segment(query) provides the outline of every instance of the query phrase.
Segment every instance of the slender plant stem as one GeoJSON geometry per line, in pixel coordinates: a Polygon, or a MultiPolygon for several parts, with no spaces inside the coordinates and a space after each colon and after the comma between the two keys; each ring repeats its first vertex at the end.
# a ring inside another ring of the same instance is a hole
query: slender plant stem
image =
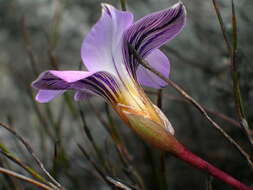
{"type": "Polygon", "coordinates": [[[80,119],[81,118],[83,130],[85,133],[94,150],[97,155],[99,160],[107,171],[108,171],[108,166],[106,165],[108,165],[103,157],[102,153],[99,149],[99,148],[96,143],[96,141],[95,141],[91,132],[86,122],[85,115],[83,111],[80,106],[79,104],[80,119]]]}
{"type": "Polygon", "coordinates": [[[216,0],[212,0],[213,5],[218,19],[222,33],[224,40],[226,44],[227,48],[229,52],[230,54],[232,49],[231,46],[231,44],[230,43],[226,32],[224,23],[220,12],[219,7],[216,0]]]}
{"type": "Polygon", "coordinates": [[[140,64],[158,76],[166,82],[171,86],[188,101],[196,108],[200,111],[205,118],[225,137],[231,144],[235,146],[235,147],[247,161],[251,168],[252,170],[253,168],[253,163],[249,155],[236,141],[219,126],[207,113],[203,107],[194,99],[184,90],[178,85],[171,80],[167,78],[153,68],[144,60],[140,57],[134,48],[130,45],[129,46],[129,47],[134,56],[139,63],[140,64]]]}
{"type": "Polygon", "coordinates": [[[121,8],[124,12],[125,11],[127,10],[126,7],[126,0],[120,0],[121,8]]]}
{"type": "Polygon", "coordinates": [[[251,134],[249,125],[247,120],[246,117],[245,111],[244,104],[241,94],[240,85],[239,74],[238,74],[236,62],[237,58],[237,46],[238,42],[237,31],[237,20],[235,10],[234,2],[235,1],[231,0],[232,4],[232,46],[231,44],[228,37],[223,20],[223,19],[220,12],[219,7],[216,1],[217,0],[212,0],[214,7],[220,26],[227,49],[230,56],[231,67],[230,65],[230,67],[233,84],[233,90],[235,106],[236,112],[240,121],[240,124],[242,128],[247,136],[248,139],[252,146],[253,146],[253,138],[251,134]]]}
{"type": "Polygon", "coordinates": [[[0,153],[7,157],[10,160],[18,165],[24,169],[34,177],[38,180],[46,184],[50,185],[46,180],[35,171],[33,169],[26,165],[20,160],[16,157],[10,153],[4,145],[0,143],[0,153]]]}
{"type": "Polygon", "coordinates": [[[46,175],[58,188],[63,189],[64,189],[51,175],[45,168],[44,165],[36,155],[29,143],[13,129],[6,125],[0,122],[0,126],[1,126],[7,130],[11,133],[17,138],[20,140],[27,150],[31,155],[36,162],[42,170],[46,175]]]}
{"type": "Polygon", "coordinates": [[[33,72],[32,73],[37,76],[39,74],[37,66],[37,60],[33,52],[32,48],[32,44],[30,36],[30,34],[27,29],[26,25],[26,21],[25,16],[23,16],[21,22],[21,30],[24,43],[25,49],[29,59],[31,66],[33,72]]]}
{"type": "Polygon", "coordinates": [[[101,178],[106,183],[113,189],[114,189],[114,188],[111,183],[107,180],[106,175],[104,173],[97,164],[96,162],[91,159],[89,155],[83,147],[79,144],[77,144],[78,147],[82,153],[85,157],[90,163],[94,168],[101,178]]]}
{"type": "Polygon", "coordinates": [[[160,171],[161,179],[163,187],[163,189],[168,189],[166,177],[167,172],[166,174],[166,152],[162,151],[161,153],[160,151],[160,169],[159,167],[160,171]]]}
{"type": "MultiPolygon", "coordinates": [[[[202,105],[202,106],[205,110],[206,112],[216,116],[221,119],[239,128],[241,127],[239,122],[238,122],[232,118],[222,113],[212,109],[208,108],[207,107],[202,105]]],[[[168,99],[176,101],[189,103],[189,102],[182,98],[173,96],[167,93],[164,93],[164,97],[166,97],[168,99]]],[[[147,93],[155,95],[157,94],[156,92],[148,91],[146,91],[147,93]]]]}
{"type": "Polygon", "coordinates": [[[54,3],[54,9],[53,14],[54,14],[52,19],[52,23],[50,35],[50,46],[51,50],[55,49],[59,41],[59,36],[60,38],[59,31],[61,22],[63,13],[64,5],[64,1],[60,0],[55,0],[54,3]]]}
{"type": "Polygon", "coordinates": [[[106,179],[116,187],[123,190],[139,190],[141,189],[137,189],[136,187],[129,186],[131,185],[126,185],[126,184],[118,180],[114,179],[111,177],[107,176],[106,179]]]}
{"type": "Polygon", "coordinates": [[[118,188],[116,189],[129,190],[133,190],[124,184],[118,181],[113,179],[114,178],[108,177],[107,176],[107,180],[116,187],[118,188]]]}
{"type": "Polygon", "coordinates": [[[132,166],[131,167],[130,161],[132,160],[131,156],[128,151],[127,148],[124,143],[123,140],[120,135],[114,127],[106,122],[101,115],[94,106],[90,103],[90,105],[94,111],[99,120],[111,137],[116,146],[118,152],[123,163],[127,168],[131,168],[131,174],[133,175],[140,186],[142,189],[144,186],[144,184],[137,170],[132,166]]]}
{"type": "Polygon", "coordinates": [[[120,153],[129,160],[131,160],[131,157],[120,135],[115,128],[111,125],[107,123],[101,115],[99,111],[90,103],[90,105],[94,111],[99,120],[111,137],[120,153]]]}
{"type": "Polygon", "coordinates": [[[209,176],[207,182],[207,188],[205,189],[209,190],[213,190],[212,181],[213,183],[213,176],[209,176]]]}
{"type": "Polygon", "coordinates": [[[242,98],[241,94],[240,85],[239,74],[237,70],[237,66],[236,62],[237,58],[237,51],[238,53],[237,46],[238,42],[237,33],[237,20],[235,10],[234,2],[235,1],[231,0],[232,2],[232,43],[231,62],[231,71],[233,83],[233,89],[235,105],[238,117],[239,117],[240,123],[246,134],[250,143],[253,147],[253,138],[251,134],[250,133],[248,121],[247,122],[243,99],[242,98]]]}
{"type": "Polygon", "coordinates": [[[54,190],[54,189],[48,186],[37,181],[32,179],[25,176],[12,171],[4,168],[0,167],[0,173],[6,174],[7,175],[12,176],[25,181],[34,185],[42,189],[47,190],[54,190]]]}
{"type": "MultiPolygon", "coordinates": [[[[140,176],[138,171],[133,167],[131,163],[132,157],[129,153],[127,148],[125,145],[125,150],[122,150],[127,152],[123,154],[122,153],[118,147],[117,150],[119,154],[121,160],[124,166],[125,167],[126,167],[128,171],[134,178],[133,180],[142,188],[144,188],[144,183],[140,176]]],[[[116,131],[116,127],[112,117],[110,109],[108,105],[109,104],[105,104],[106,115],[107,115],[108,120],[109,124],[111,127],[113,133],[119,133],[116,131]]],[[[122,141],[121,139],[122,143],[123,143],[123,138],[122,141]]]]}
{"type": "MultiPolygon", "coordinates": [[[[166,153],[163,151],[161,151],[160,154],[160,159],[159,159],[160,161],[159,174],[158,178],[160,178],[161,189],[167,189],[168,187],[167,188],[166,173],[166,158],[165,160],[166,153]]],[[[158,89],[157,92],[157,103],[158,109],[159,107],[162,111],[163,96],[164,94],[162,89],[158,89]]]]}
{"type": "Polygon", "coordinates": [[[159,89],[157,92],[157,104],[158,108],[162,109],[162,104],[163,94],[162,89],[159,89]]]}

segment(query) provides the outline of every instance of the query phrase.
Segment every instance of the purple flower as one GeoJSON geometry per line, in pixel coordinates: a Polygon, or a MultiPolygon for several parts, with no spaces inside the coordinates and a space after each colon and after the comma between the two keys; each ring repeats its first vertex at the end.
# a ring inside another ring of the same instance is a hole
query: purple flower
{"type": "Polygon", "coordinates": [[[157,12],[148,15],[133,23],[133,17],[132,13],[115,9],[112,5],[102,4],[102,15],[98,22],[94,25],[84,40],[81,49],[81,57],[88,71],[58,71],[52,70],[43,72],[32,84],[33,87],[39,90],[35,100],[42,103],[48,102],[65,92],[67,90],[71,90],[75,92],[74,100],[82,100],[91,95],[98,95],[104,98],[115,110],[126,123],[136,131],[134,124],[136,120],[131,117],[137,116],[145,119],[166,130],[174,135],[174,131],[167,119],[159,109],[148,99],[140,85],[156,88],[160,88],[167,85],[164,81],[137,63],[129,48],[129,44],[136,50],[138,54],[150,64],[154,68],[168,78],[170,68],[170,64],[168,59],[158,48],[176,36],[181,31],[185,24],[186,18],[185,6],[181,3],[176,3],[173,7],[157,12]]]}

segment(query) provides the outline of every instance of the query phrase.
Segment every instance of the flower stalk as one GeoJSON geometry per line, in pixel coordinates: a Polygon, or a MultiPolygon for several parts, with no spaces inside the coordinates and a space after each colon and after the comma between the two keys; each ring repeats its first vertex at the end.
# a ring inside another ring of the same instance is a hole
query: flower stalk
{"type": "Polygon", "coordinates": [[[252,190],[252,189],[233,177],[214,166],[196,155],[191,152],[183,145],[172,135],[155,123],[156,122],[149,121],[145,118],[133,114],[128,115],[128,120],[132,128],[143,140],[161,150],[166,151],[170,153],[181,160],[189,164],[194,167],[199,169],[211,175],[233,187],[239,190],[252,190]]]}
{"type": "Polygon", "coordinates": [[[211,175],[224,182],[238,190],[251,190],[253,189],[249,187],[244,184],[238,180],[234,178],[228,174],[217,168],[211,164],[194,154],[183,146],[183,145],[178,142],[177,149],[177,151],[172,153],[174,154],[173,155],[185,162],[189,164],[194,167],[206,172],[211,175]]]}

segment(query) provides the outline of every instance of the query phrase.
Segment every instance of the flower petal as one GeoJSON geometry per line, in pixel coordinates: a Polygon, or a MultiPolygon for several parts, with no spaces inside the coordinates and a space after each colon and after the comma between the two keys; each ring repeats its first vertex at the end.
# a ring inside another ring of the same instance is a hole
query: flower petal
{"type": "Polygon", "coordinates": [[[90,98],[91,96],[95,95],[97,94],[95,94],[91,91],[85,90],[81,90],[83,91],[77,91],[74,96],[74,100],[77,101],[86,100],[90,98]]]}
{"type": "MultiPolygon", "coordinates": [[[[33,87],[40,90],[60,91],[71,90],[77,91],[75,97],[76,100],[84,99],[84,94],[95,94],[101,96],[107,100],[112,102],[116,101],[118,94],[119,90],[119,86],[116,79],[113,76],[106,72],[95,72],[73,71],[56,71],[52,70],[44,72],[39,76],[37,80],[32,83],[33,87]]],[[[49,100],[53,99],[50,94],[48,98],[49,100]]]]}
{"type": "Polygon", "coordinates": [[[74,82],[75,82],[88,77],[92,75],[93,73],[94,72],[76,71],[63,71],[49,70],[51,71],[46,71],[41,74],[40,75],[37,80],[32,83],[32,85],[34,88],[47,90],[64,90],[71,89],[72,86],[74,82]]]}
{"type": "Polygon", "coordinates": [[[146,16],[139,20],[130,27],[124,34],[124,51],[125,59],[134,74],[138,64],[135,60],[133,56],[129,52],[129,44],[137,51],[140,56],[144,58],[155,49],[156,49],[175,37],[182,29],[184,27],[186,20],[186,11],[184,6],[182,3],[178,3],[170,8],[157,12],[151,14],[146,16]]]}
{"type": "Polygon", "coordinates": [[[36,101],[37,101],[41,103],[46,103],[52,100],[60,95],[64,93],[64,90],[39,90],[36,96],[36,101]]]}
{"type": "Polygon", "coordinates": [[[81,52],[81,56],[84,63],[88,70],[96,72],[99,71],[106,71],[112,73],[116,73],[117,71],[114,63],[117,62],[117,64],[123,64],[122,44],[123,32],[132,24],[133,20],[133,15],[128,12],[120,11],[116,9],[110,5],[106,4],[102,4],[102,15],[99,21],[93,27],[84,40],[82,45],[81,52]],[[119,59],[115,60],[115,56],[122,57],[122,59],[119,63],[119,59]]]}
{"type": "MultiPolygon", "coordinates": [[[[146,57],[146,59],[151,67],[155,69],[166,77],[168,77],[170,70],[170,63],[167,57],[163,52],[158,49],[154,50],[146,57]]],[[[145,86],[156,88],[158,89],[167,85],[168,84],[159,77],[150,71],[145,68],[141,65],[139,65],[137,71],[137,78],[139,83],[145,86]]]]}

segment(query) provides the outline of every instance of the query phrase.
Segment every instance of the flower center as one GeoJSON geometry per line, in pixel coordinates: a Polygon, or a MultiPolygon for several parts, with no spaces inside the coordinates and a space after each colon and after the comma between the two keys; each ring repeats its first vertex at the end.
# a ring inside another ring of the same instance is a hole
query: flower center
{"type": "Polygon", "coordinates": [[[116,106],[114,106],[116,111],[121,115],[123,114],[120,112],[127,112],[135,114],[140,115],[153,121],[159,124],[162,124],[162,119],[161,119],[157,110],[153,104],[150,100],[146,95],[143,89],[133,80],[132,80],[125,83],[124,88],[121,89],[120,95],[116,106]]]}

